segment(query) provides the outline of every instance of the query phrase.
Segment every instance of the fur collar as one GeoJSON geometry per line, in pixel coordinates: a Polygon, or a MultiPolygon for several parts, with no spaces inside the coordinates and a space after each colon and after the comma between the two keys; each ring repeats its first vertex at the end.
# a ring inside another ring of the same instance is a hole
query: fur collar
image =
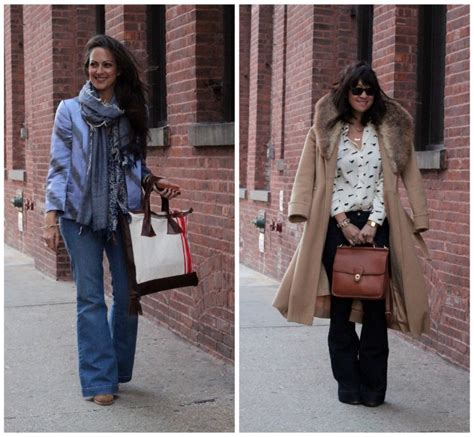
{"type": "MultiPolygon", "coordinates": [[[[407,111],[398,103],[392,100],[386,101],[387,111],[381,124],[377,127],[377,131],[383,139],[384,146],[390,161],[391,167],[394,173],[401,173],[404,169],[407,163],[412,149],[413,134],[413,125],[411,117],[407,111]]],[[[337,114],[336,108],[333,103],[331,94],[326,94],[316,103],[314,121],[316,136],[317,147],[319,147],[321,154],[325,159],[329,159],[337,146],[340,133],[343,126],[340,121],[331,129],[327,127],[329,120],[333,119],[337,114]]]]}

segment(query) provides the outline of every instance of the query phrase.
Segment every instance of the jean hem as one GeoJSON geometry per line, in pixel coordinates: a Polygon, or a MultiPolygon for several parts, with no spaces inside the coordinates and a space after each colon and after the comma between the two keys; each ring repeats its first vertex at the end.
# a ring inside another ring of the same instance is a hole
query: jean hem
{"type": "Polygon", "coordinates": [[[118,380],[119,383],[126,383],[131,381],[132,377],[130,376],[127,376],[123,377],[119,377],[118,380]]]}
{"type": "Polygon", "coordinates": [[[118,392],[118,387],[117,383],[112,385],[107,385],[90,387],[82,389],[82,393],[83,397],[90,397],[101,394],[113,394],[117,392],[118,392]]]}

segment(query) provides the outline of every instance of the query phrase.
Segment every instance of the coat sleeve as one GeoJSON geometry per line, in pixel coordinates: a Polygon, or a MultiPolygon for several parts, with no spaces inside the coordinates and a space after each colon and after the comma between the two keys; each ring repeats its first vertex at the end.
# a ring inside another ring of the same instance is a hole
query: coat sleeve
{"type": "Polygon", "coordinates": [[[425,192],[423,186],[423,182],[416,160],[416,153],[412,144],[408,161],[401,175],[404,184],[406,189],[413,214],[414,225],[416,233],[422,232],[429,229],[429,217],[425,192]]]}
{"type": "Polygon", "coordinates": [[[71,166],[72,142],[72,120],[68,109],[64,101],[61,101],[57,109],[52,133],[50,155],[50,160],[45,193],[45,212],[55,210],[61,213],[65,210],[67,188],[67,184],[71,166]]]}
{"type": "Polygon", "coordinates": [[[308,218],[311,206],[315,176],[316,164],[316,145],[314,128],[312,126],[306,137],[301,157],[299,163],[293,187],[288,209],[288,217],[290,222],[295,223],[306,221],[308,218]]]}

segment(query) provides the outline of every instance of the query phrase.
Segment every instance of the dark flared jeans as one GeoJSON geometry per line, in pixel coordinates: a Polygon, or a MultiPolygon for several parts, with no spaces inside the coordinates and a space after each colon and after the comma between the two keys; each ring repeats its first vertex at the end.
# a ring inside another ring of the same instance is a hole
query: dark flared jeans
{"type": "MultiPolygon", "coordinates": [[[[329,350],[333,374],[338,383],[340,397],[346,395],[359,395],[371,400],[384,400],[387,382],[387,364],[389,352],[384,300],[362,300],[364,314],[360,339],[355,331],[355,323],[349,321],[353,299],[331,296],[331,302],[330,325],[328,339],[329,350]]],[[[348,245],[343,233],[336,225],[336,219],[330,218],[323,256],[323,263],[326,269],[330,285],[332,285],[332,270],[337,246],[341,244],[348,245]]],[[[379,247],[389,245],[389,227],[386,219],[384,223],[378,230],[375,237],[375,244],[379,247]]],[[[366,223],[370,212],[347,212],[352,223],[361,229],[366,223]]]]}

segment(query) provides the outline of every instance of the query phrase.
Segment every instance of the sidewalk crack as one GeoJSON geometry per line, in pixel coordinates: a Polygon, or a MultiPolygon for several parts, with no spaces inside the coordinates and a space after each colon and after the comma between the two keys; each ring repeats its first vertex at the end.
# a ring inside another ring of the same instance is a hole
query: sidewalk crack
{"type": "Polygon", "coordinates": [[[183,406],[188,406],[196,404],[212,403],[216,402],[216,398],[209,398],[211,399],[207,399],[195,400],[191,402],[180,404],[178,405],[183,406]]]}

